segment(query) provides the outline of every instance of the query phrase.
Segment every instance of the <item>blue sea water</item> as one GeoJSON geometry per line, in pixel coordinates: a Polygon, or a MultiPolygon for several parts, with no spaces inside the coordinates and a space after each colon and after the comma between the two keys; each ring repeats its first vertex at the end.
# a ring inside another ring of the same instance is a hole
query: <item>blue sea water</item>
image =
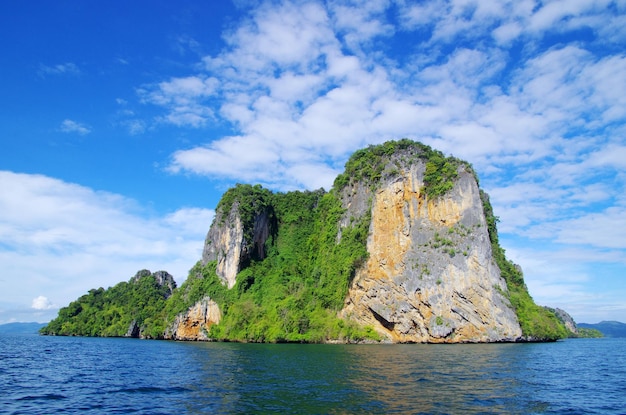
{"type": "Polygon", "coordinates": [[[0,339],[0,414],[113,413],[157,414],[254,413],[342,414],[346,413],[403,414],[626,414],[626,339],[576,339],[540,344],[418,345],[333,345],[193,343],[107,338],[44,337],[35,335],[2,335],[0,339]]]}

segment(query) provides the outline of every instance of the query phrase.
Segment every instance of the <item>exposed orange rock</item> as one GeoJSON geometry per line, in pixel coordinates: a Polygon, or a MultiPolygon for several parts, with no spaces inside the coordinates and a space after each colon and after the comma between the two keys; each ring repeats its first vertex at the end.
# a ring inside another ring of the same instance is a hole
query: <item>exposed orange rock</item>
{"type": "Polygon", "coordinates": [[[515,340],[521,336],[521,330],[514,312],[502,292],[506,292],[506,286],[493,259],[477,184],[472,175],[461,168],[454,188],[444,196],[434,200],[427,199],[420,191],[423,185],[423,166],[413,165],[382,186],[375,192],[371,206],[371,224],[367,247],[370,255],[364,267],[357,272],[350,288],[346,304],[340,315],[373,327],[385,338],[393,342],[423,342],[442,343],[500,341],[515,340]]]}
{"type": "Polygon", "coordinates": [[[207,334],[211,325],[220,323],[221,318],[221,313],[218,304],[213,301],[209,297],[205,297],[194,305],[185,313],[178,316],[166,334],[165,338],[176,340],[208,340],[207,334]]]}

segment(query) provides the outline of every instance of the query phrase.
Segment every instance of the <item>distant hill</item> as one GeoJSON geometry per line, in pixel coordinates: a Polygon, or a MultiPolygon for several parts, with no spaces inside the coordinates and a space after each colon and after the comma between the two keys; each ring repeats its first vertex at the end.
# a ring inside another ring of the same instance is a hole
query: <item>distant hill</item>
{"type": "Polygon", "coordinates": [[[29,322],[27,323],[9,323],[0,325],[0,334],[37,334],[39,330],[47,324],[44,323],[29,322]]]}
{"type": "Polygon", "coordinates": [[[605,337],[626,337],[626,324],[620,322],[614,321],[603,321],[596,324],[580,323],[576,325],[580,328],[585,328],[596,329],[603,333],[605,337]]]}

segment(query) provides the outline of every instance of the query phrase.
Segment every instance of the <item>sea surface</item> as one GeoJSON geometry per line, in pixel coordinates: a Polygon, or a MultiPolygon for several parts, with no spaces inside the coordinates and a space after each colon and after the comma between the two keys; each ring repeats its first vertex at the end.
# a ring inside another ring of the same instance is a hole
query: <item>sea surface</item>
{"type": "Polygon", "coordinates": [[[193,343],[109,338],[47,337],[34,335],[1,335],[0,340],[0,414],[49,414],[64,413],[99,414],[228,414],[233,413],[328,414],[361,413],[384,414],[626,414],[626,339],[574,339],[541,344],[423,345],[336,345],[193,343]]]}

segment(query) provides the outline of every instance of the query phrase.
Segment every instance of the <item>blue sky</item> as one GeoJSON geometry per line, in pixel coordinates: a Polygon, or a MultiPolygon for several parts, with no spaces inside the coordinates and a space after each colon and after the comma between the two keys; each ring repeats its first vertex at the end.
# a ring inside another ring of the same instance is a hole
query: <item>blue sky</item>
{"type": "Polygon", "coordinates": [[[626,319],[626,0],[484,1],[472,0],[394,1],[239,1],[113,2],[38,1],[4,2],[0,5],[0,282],[0,324],[15,321],[48,321],[58,310],[90,289],[128,280],[138,269],[168,270],[180,284],[198,258],[220,194],[235,183],[260,183],[275,191],[328,188],[353,150],[406,136],[473,163],[499,217],[500,239],[510,258],[522,266],[530,292],[538,303],[563,308],[579,322],[626,319]]]}

